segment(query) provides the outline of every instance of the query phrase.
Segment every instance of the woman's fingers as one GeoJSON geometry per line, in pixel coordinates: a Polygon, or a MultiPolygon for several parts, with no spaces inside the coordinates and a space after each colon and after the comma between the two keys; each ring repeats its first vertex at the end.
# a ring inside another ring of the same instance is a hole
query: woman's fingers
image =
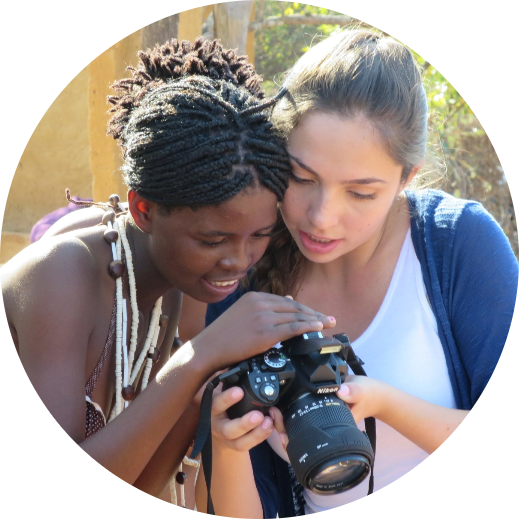
{"type": "Polygon", "coordinates": [[[225,413],[230,407],[242,399],[244,395],[243,389],[237,387],[232,387],[213,396],[212,409],[213,419],[212,424],[213,432],[219,439],[224,441],[229,446],[235,450],[240,451],[244,451],[248,450],[262,442],[270,435],[273,430],[273,421],[270,417],[266,417],[259,411],[252,411],[239,418],[230,420],[225,413]]]}
{"type": "Polygon", "coordinates": [[[244,394],[243,390],[239,387],[235,386],[223,391],[219,394],[213,394],[212,409],[212,414],[217,415],[221,414],[227,411],[231,406],[235,404],[243,398],[244,394]]]}
{"type": "Polygon", "coordinates": [[[282,312],[286,312],[290,314],[295,314],[297,315],[302,314],[309,317],[322,322],[325,328],[331,327],[335,326],[336,322],[333,316],[328,316],[314,310],[296,301],[291,296],[287,296],[283,298],[285,303],[282,306],[282,312]]]}
{"type": "Polygon", "coordinates": [[[274,424],[275,429],[280,433],[285,433],[286,431],[285,429],[283,417],[281,411],[276,407],[270,407],[269,410],[269,415],[272,419],[274,424]]]}
{"type": "Polygon", "coordinates": [[[270,294],[255,292],[249,292],[244,295],[208,327],[192,340],[192,346],[199,350],[205,349],[205,359],[217,368],[231,366],[235,363],[263,352],[276,343],[304,333],[319,331],[334,326],[335,318],[314,311],[290,298],[270,294]],[[232,337],[229,336],[229,330],[233,330],[232,337]]]}
{"type": "Polygon", "coordinates": [[[260,435],[264,434],[273,429],[273,423],[271,417],[266,417],[259,411],[251,411],[243,416],[232,420],[226,420],[220,424],[220,432],[225,439],[230,440],[236,440],[257,428],[260,435]]]}

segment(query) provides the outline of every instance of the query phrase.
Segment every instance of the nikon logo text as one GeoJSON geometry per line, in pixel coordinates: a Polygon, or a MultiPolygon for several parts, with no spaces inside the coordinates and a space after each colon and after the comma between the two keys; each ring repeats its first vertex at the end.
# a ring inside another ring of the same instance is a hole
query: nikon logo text
{"type": "Polygon", "coordinates": [[[338,387],[327,387],[323,388],[319,388],[317,392],[318,394],[329,393],[335,393],[338,389],[338,387]]]}

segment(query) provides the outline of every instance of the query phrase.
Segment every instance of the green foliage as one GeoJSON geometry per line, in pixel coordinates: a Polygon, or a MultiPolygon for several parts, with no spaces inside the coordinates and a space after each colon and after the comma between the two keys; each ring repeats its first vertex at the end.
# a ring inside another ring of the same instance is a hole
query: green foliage
{"type": "MultiPolygon", "coordinates": [[[[311,25],[288,26],[284,25],[259,31],[255,34],[255,66],[259,73],[263,75],[265,81],[264,86],[268,93],[274,93],[277,89],[277,85],[281,82],[279,76],[295,63],[299,57],[307,51],[312,43],[321,39],[335,30],[337,26],[324,24],[319,26],[311,25]]],[[[265,5],[264,17],[288,15],[338,15],[343,14],[331,10],[296,2],[289,2],[267,1],[265,5]]]]}
{"type": "MultiPolygon", "coordinates": [[[[519,258],[517,225],[511,198],[505,176],[493,147],[480,123],[466,102],[441,73],[419,56],[413,53],[424,72],[424,82],[430,109],[429,124],[432,167],[444,174],[443,182],[440,187],[457,197],[478,200],[495,217],[509,238],[515,253],[519,258]]],[[[274,94],[282,81],[282,76],[311,45],[337,30],[340,26],[324,25],[284,25],[257,31],[255,41],[255,65],[259,73],[263,75],[265,88],[270,95],[274,94]]],[[[324,15],[337,15],[342,14],[327,9],[296,2],[266,1],[264,17],[299,14],[324,15]]],[[[354,20],[352,25],[370,27],[354,20]]]]}

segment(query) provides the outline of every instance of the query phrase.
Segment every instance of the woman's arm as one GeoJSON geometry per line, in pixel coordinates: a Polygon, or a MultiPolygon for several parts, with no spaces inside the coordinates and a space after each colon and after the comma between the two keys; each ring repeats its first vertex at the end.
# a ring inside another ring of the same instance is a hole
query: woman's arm
{"type": "Polygon", "coordinates": [[[446,408],[423,400],[373,378],[358,376],[349,376],[336,394],[349,405],[356,423],[363,419],[372,416],[387,424],[428,453],[434,452],[452,433],[467,415],[468,411],[446,408]]]}
{"type": "MultiPolygon", "coordinates": [[[[158,448],[180,418],[201,386],[214,371],[226,367],[269,348],[272,344],[298,333],[321,329],[323,325],[316,313],[286,299],[266,294],[249,294],[194,339],[182,346],[124,412],[95,435],[85,441],[85,362],[89,340],[96,327],[94,309],[99,307],[99,289],[98,268],[83,243],[65,238],[46,255],[17,269],[12,264],[1,274],[9,321],[16,330],[20,358],[34,387],[51,413],[64,429],[93,458],[117,476],[131,484],[135,483],[158,448]]],[[[181,460],[186,446],[178,444],[172,447],[171,458],[181,460]]]]}
{"type": "MultiPolygon", "coordinates": [[[[222,516],[256,518],[260,519],[264,517],[263,508],[256,485],[249,450],[266,439],[273,432],[273,420],[269,417],[265,417],[260,411],[253,411],[240,418],[230,420],[226,413],[227,409],[243,398],[244,394],[242,389],[238,387],[232,387],[214,396],[212,408],[213,458],[211,494],[216,514],[222,516]]],[[[207,512],[207,495],[205,477],[199,476],[197,484],[197,511],[207,512]]]]}

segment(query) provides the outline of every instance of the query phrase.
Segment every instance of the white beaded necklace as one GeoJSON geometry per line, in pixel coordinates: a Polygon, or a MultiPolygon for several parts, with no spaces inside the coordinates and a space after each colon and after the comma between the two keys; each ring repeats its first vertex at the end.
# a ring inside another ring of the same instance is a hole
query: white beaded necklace
{"type": "MultiPolygon", "coordinates": [[[[141,391],[147,387],[148,382],[153,363],[157,361],[160,353],[156,348],[160,328],[167,325],[167,317],[162,315],[162,296],[157,300],[152,311],[148,333],[142,350],[134,366],[134,361],[137,343],[139,316],[132,253],[125,231],[126,217],[126,211],[120,204],[120,197],[114,194],[109,197],[109,203],[82,202],[71,199],[70,190],[66,188],[66,196],[68,201],[81,206],[88,206],[95,205],[103,208],[105,212],[102,218],[102,223],[108,227],[104,233],[105,240],[111,244],[113,260],[110,264],[109,269],[110,274],[116,281],[116,365],[115,369],[116,381],[116,401],[108,421],[112,420],[126,408],[135,396],[135,383],[141,370],[145,357],[147,359],[141,384],[141,391]],[[130,305],[132,313],[132,321],[130,335],[130,347],[128,352],[127,337],[127,301],[123,297],[123,275],[126,269],[128,275],[130,294],[130,305]],[[122,260],[122,250],[126,258],[126,268],[122,260]],[[116,222],[119,215],[120,222],[116,222]]],[[[182,463],[197,468],[194,482],[195,486],[201,461],[184,456],[183,460],[171,479],[170,488],[172,504],[177,505],[176,483],[180,484],[181,494],[181,506],[185,507],[184,484],[186,480],[186,475],[182,470],[182,463]]]]}
{"type": "Polygon", "coordinates": [[[117,218],[115,209],[123,210],[119,204],[119,199],[118,195],[112,195],[109,200],[112,207],[106,208],[101,222],[108,226],[104,234],[105,240],[111,244],[113,260],[110,264],[109,271],[116,281],[116,359],[115,374],[116,378],[115,399],[115,404],[109,419],[110,422],[126,408],[135,396],[136,381],[146,358],[141,385],[141,392],[147,386],[153,362],[157,360],[158,356],[155,352],[159,334],[162,305],[162,296],[157,300],[154,306],[145,343],[136,362],[135,358],[139,317],[139,312],[137,304],[137,294],[132,255],[125,229],[126,219],[125,213],[117,218]],[[127,322],[127,301],[123,297],[123,276],[125,269],[128,274],[132,318],[129,351],[126,338],[127,322]],[[126,269],[122,260],[122,253],[123,249],[126,259],[126,269]]]}
{"type": "MultiPolygon", "coordinates": [[[[125,226],[126,220],[124,213],[118,218],[122,221],[118,222],[114,209],[125,210],[119,205],[120,198],[113,194],[110,198],[110,204],[113,208],[104,207],[106,211],[101,222],[108,227],[104,234],[105,240],[111,244],[113,261],[110,263],[109,272],[116,280],[116,365],[115,369],[116,379],[116,402],[109,419],[111,421],[127,407],[135,394],[135,388],[134,384],[139,374],[145,358],[147,359],[141,384],[141,391],[147,387],[153,362],[159,359],[155,351],[161,326],[162,296],[157,300],[154,306],[145,343],[135,365],[134,361],[137,343],[137,335],[139,320],[139,312],[137,304],[137,295],[131,248],[127,239],[125,226]],[[130,305],[132,312],[132,319],[129,352],[126,339],[127,321],[127,301],[123,297],[123,281],[124,265],[122,261],[122,250],[124,250],[130,290],[130,305]]],[[[181,491],[181,506],[186,507],[184,485],[186,478],[181,463],[171,479],[170,488],[172,503],[177,505],[177,495],[175,482],[179,484],[181,491]]],[[[201,462],[184,456],[183,463],[197,468],[194,482],[195,486],[201,462]]]]}

